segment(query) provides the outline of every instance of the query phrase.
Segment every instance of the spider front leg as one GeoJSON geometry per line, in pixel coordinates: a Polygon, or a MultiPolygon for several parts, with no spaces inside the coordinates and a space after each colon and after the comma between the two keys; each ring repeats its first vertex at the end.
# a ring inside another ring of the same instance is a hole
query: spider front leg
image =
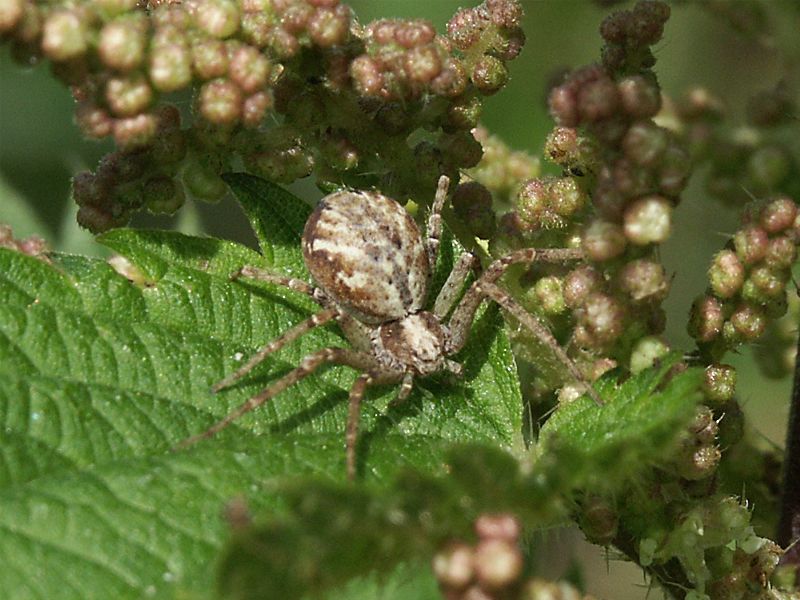
{"type": "Polygon", "coordinates": [[[477,264],[477,257],[468,252],[464,252],[460,257],[450,272],[435,301],[433,311],[437,318],[441,320],[445,318],[454,305],[460,293],[467,278],[477,264]]]}
{"type": "Polygon", "coordinates": [[[335,364],[349,366],[360,371],[376,371],[379,365],[370,355],[343,348],[326,348],[306,356],[298,367],[288,373],[242,404],[228,415],[205,431],[180,442],[175,449],[182,449],[202,440],[212,437],[217,433],[245,414],[260,406],[288,388],[314,372],[324,364],[335,364]]]}
{"type": "Polygon", "coordinates": [[[236,280],[241,277],[245,277],[262,281],[290,289],[297,292],[302,293],[310,297],[321,305],[326,306],[327,297],[322,290],[302,280],[273,273],[253,266],[245,265],[231,275],[231,280],[236,280]]]}
{"type": "Polygon", "coordinates": [[[243,377],[264,360],[269,355],[279,350],[312,329],[325,324],[338,317],[341,313],[336,309],[327,309],[314,315],[291,328],[278,337],[274,339],[257,351],[243,366],[227,377],[212,386],[212,392],[217,392],[231,385],[243,377]]]}
{"type": "Polygon", "coordinates": [[[446,349],[447,355],[457,353],[466,343],[476,311],[484,299],[488,297],[512,314],[538,338],[549,347],[575,380],[585,383],[589,394],[598,405],[604,404],[598,394],[586,380],[546,326],[513,300],[511,296],[495,285],[511,264],[539,262],[562,262],[583,258],[582,250],[566,249],[541,249],[528,248],[513,252],[493,262],[480,278],[474,282],[454,312],[449,323],[450,334],[446,349]]]}
{"type": "Polygon", "coordinates": [[[448,193],[450,180],[447,176],[442,175],[438,181],[437,189],[435,197],[430,209],[426,229],[426,248],[429,266],[429,273],[432,275],[435,269],[439,251],[442,228],[442,222],[441,213],[448,193]]]}
{"type": "Polygon", "coordinates": [[[520,305],[506,292],[493,283],[484,283],[479,287],[485,295],[493,300],[514,317],[541,341],[547,345],[566,368],[574,380],[582,382],[587,386],[587,392],[598,405],[602,406],[603,402],[590,383],[585,381],[584,377],[575,364],[568,356],[548,328],[520,305]]]}
{"type": "MultiPolygon", "coordinates": [[[[232,281],[243,276],[290,289],[308,296],[324,308],[329,309],[336,308],[335,302],[319,287],[314,286],[302,280],[272,273],[256,267],[248,266],[243,266],[231,276],[232,281]]],[[[340,327],[352,345],[358,350],[365,352],[369,351],[368,328],[348,314],[340,311],[336,318],[340,327]]]]}

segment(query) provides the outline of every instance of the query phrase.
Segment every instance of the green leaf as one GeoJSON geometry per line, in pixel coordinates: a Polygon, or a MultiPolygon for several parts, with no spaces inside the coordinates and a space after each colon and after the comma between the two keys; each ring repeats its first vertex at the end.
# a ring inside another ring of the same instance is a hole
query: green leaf
{"type": "Polygon", "coordinates": [[[409,560],[428,561],[442,545],[453,539],[471,540],[474,520],[482,513],[513,513],[527,529],[550,527],[565,519],[574,497],[604,491],[624,492],[644,472],[663,465],[670,457],[678,432],[691,418],[698,400],[699,372],[691,369],[664,382],[674,361],[642,373],[617,386],[611,378],[603,381],[605,407],[581,399],[558,409],[542,430],[542,438],[533,456],[521,462],[495,448],[473,444],[449,451],[447,477],[408,468],[388,487],[352,487],[313,478],[282,486],[288,512],[240,531],[220,561],[219,595],[230,600],[254,600],[265,597],[300,598],[310,591],[321,593],[343,586],[352,578],[387,572],[391,568],[409,560]]]}
{"type": "MultiPolygon", "coordinates": [[[[242,200],[270,252],[265,257],[237,244],[164,232],[117,230],[102,236],[101,242],[129,260],[124,278],[103,261],[68,255],[55,256],[54,266],[8,250],[0,250],[0,416],[2,420],[0,486],[0,597],[7,599],[190,597],[207,594],[212,582],[214,558],[229,533],[223,514],[227,501],[243,496],[258,513],[283,510],[286,502],[275,493],[275,481],[306,474],[330,481],[344,479],[344,433],[347,391],[356,374],[338,366],[306,379],[212,438],[181,452],[170,451],[179,441],[203,431],[317,348],[348,343],[335,326],[318,328],[266,361],[237,385],[214,396],[209,389],[260,346],[313,313],[315,305],[302,295],[267,284],[248,280],[231,281],[229,275],[245,263],[302,276],[298,239],[307,207],[276,187],[240,177],[230,179],[237,194],[244,194],[235,181],[247,181],[252,197],[242,200]]],[[[380,486],[402,468],[441,472],[445,448],[455,441],[479,440],[511,446],[519,437],[521,402],[513,361],[497,310],[487,310],[478,320],[474,334],[482,343],[469,345],[461,358],[467,366],[464,380],[455,383],[438,378],[420,381],[419,388],[403,406],[387,408],[397,389],[376,389],[364,404],[359,458],[365,478],[380,486]]]]}
{"type": "Polygon", "coordinates": [[[647,370],[616,387],[612,377],[603,378],[598,391],[607,403],[600,409],[586,396],[559,408],[542,427],[536,453],[538,457],[558,453],[569,470],[576,486],[592,489],[595,494],[604,490],[618,488],[623,480],[630,481],[641,471],[661,462],[670,454],[682,426],[690,420],[701,397],[699,388],[702,375],[702,369],[693,368],[663,383],[666,375],[677,361],[677,356],[672,356],[659,367],[647,370]]]}
{"type": "Polygon", "coordinates": [[[367,577],[353,580],[340,589],[326,595],[326,600],[429,600],[439,597],[440,593],[437,582],[429,565],[425,564],[404,564],[400,565],[387,576],[382,579],[375,574],[367,577]]]}

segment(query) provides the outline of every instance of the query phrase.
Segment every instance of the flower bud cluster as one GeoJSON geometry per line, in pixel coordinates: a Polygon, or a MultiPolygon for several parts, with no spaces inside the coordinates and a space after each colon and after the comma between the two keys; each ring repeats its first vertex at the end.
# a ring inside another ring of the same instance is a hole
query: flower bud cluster
{"type": "Polygon", "coordinates": [[[708,192],[726,204],[739,207],[748,203],[753,196],[760,197],[781,194],[796,196],[800,193],[800,164],[788,140],[793,133],[790,129],[790,116],[798,110],[785,88],[779,84],[777,88],[757,94],[751,101],[748,110],[749,124],[736,126],[729,122],[723,102],[704,88],[691,89],[675,104],[674,115],[682,131],[682,136],[690,150],[695,164],[709,164],[706,186],[708,192]]]}
{"type": "Polygon", "coordinates": [[[477,124],[483,97],[499,90],[508,80],[506,65],[522,49],[521,4],[516,0],[488,0],[474,8],[459,11],[448,25],[447,35],[438,34],[430,23],[420,20],[390,19],[359,26],[350,8],[338,0],[185,0],[181,2],[156,2],[92,0],[81,3],[64,1],[4,0],[0,8],[0,42],[10,44],[13,54],[28,65],[43,57],[49,59],[57,76],[71,88],[77,101],[76,120],[87,137],[113,137],[118,147],[110,162],[134,162],[156,168],[157,181],[121,180],[102,165],[74,185],[81,208],[80,223],[95,232],[123,224],[138,209],[175,210],[187,194],[202,199],[217,199],[226,191],[218,175],[238,158],[252,171],[283,183],[315,173],[322,184],[376,185],[397,199],[430,198],[441,173],[456,179],[461,169],[477,166],[483,150],[471,131],[477,124]],[[164,96],[191,89],[191,115],[183,114],[183,127],[171,128],[165,142],[164,96]],[[407,142],[409,133],[426,131],[412,148],[407,142]],[[160,168],[165,153],[169,167],[160,168]]]}
{"type": "Polygon", "coordinates": [[[783,551],[779,546],[770,540],[764,540],[762,545],[753,552],[748,552],[741,548],[737,548],[734,552],[731,560],[732,566],[725,575],[712,581],[708,589],[710,597],[724,600],[736,598],[759,597],[782,599],[789,600],[796,597],[796,591],[782,591],[771,585],[771,580],[774,575],[783,551]]]}
{"type": "Polygon", "coordinates": [[[500,205],[498,208],[507,207],[512,203],[524,182],[538,176],[540,172],[540,162],[538,158],[522,151],[514,151],[498,137],[489,133],[484,127],[479,126],[471,131],[475,138],[482,145],[483,155],[478,165],[467,171],[469,177],[479,182],[489,189],[500,205]]]}
{"type": "Polygon", "coordinates": [[[698,480],[707,478],[715,472],[721,457],[721,452],[717,442],[719,429],[712,410],[707,406],[699,405],[695,417],[682,437],[679,451],[673,463],[673,467],[679,476],[688,480],[698,480]]]}
{"type": "Polygon", "coordinates": [[[463,542],[452,542],[434,556],[432,566],[442,594],[446,600],[593,600],[592,596],[585,596],[567,582],[552,582],[537,578],[523,579],[524,560],[519,547],[521,528],[516,518],[509,514],[483,514],[474,522],[478,540],[473,546],[463,542]]]}
{"type": "Polygon", "coordinates": [[[94,172],[85,171],[74,177],[72,187],[73,198],[79,208],[77,218],[80,225],[95,232],[124,225],[134,213],[144,207],[155,213],[173,213],[184,204],[186,189],[196,197],[209,200],[218,199],[225,191],[225,185],[213,169],[200,169],[196,159],[187,159],[189,142],[185,131],[180,128],[181,118],[178,109],[172,105],[162,103],[153,114],[156,138],[154,142],[139,149],[118,150],[103,157],[94,172]],[[177,178],[180,172],[182,179],[177,178]]]}
{"type": "Polygon", "coordinates": [[[562,177],[540,177],[524,183],[517,196],[513,217],[505,217],[500,228],[528,238],[548,239],[554,229],[563,232],[562,245],[581,245],[589,262],[562,277],[563,301],[574,317],[573,344],[593,358],[612,357],[640,370],[668,349],[658,336],[664,329],[664,313],[660,306],[669,291],[669,278],[656,256],[656,247],[672,234],[672,213],[690,173],[690,159],[676,135],[652,122],[661,107],[661,92],[652,69],[655,62],[650,47],[660,40],[670,10],[664,2],[643,1],[630,10],[615,12],[604,21],[600,30],[606,44],[602,53],[602,62],[575,70],[549,92],[549,107],[557,125],[547,138],[544,155],[563,169],[562,177]],[[639,346],[633,342],[645,337],[639,346]]]}
{"type": "Polygon", "coordinates": [[[583,210],[589,203],[589,196],[573,177],[560,177],[547,176],[528,180],[519,191],[516,200],[516,213],[523,232],[531,232],[541,229],[562,229],[567,227],[583,210]]]}
{"type": "Polygon", "coordinates": [[[475,531],[479,540],[474,546],[460,541],[451,543],[433,557],[433,570],[444,597],[450,600],[469,600],[473,599],[494,600],[527,597],[519,595],[522,581],[524,561],[519,545],[521,527],[515,516],[508,514],[485,514],[478,517],[475,523],[475,531]]]}
{"type": "Polygon", "coordinates": [[[355,89],[360,95],[379,98],[384,101],[403,101],[417,98],[426,93],[447,97],[458,97],[466,91],[469,79],[461,60],[451,55],[451,45],[448,39],[438,35],[430,22],[422,20],[383,19],[366,25],[365,52],[354,59],[349,68],[355,89]]]}
{"type": "MultiPolygon", "coordinates": [[[[597,181],[593,197],[600,217],[620,223],[629,204],[640,197],[658,195],[675,202],[684,185],[689,172],[688,156],[670,133],[654,124],[652,120],[661,107],[660,88],[651,69],[655,62],[649,48],[660,39],[670,9],[665,3],[647,0],[637,4],[632,10],[616,12],[607,18],[600,27],[605,43],[602,63],[584,67],[568,75],[565,81],[551,90],[549,100],[551,112],[560,128],[583,129],[571,135],[563,130],[556,130],[548,143],[548,156],[566,168],[572,168],[578,156],[586,156],[577,162],[594,171],[597,181]]],[[[632,239],[632,243],[645,244],[650,241],[632,239]]]]}
{"type": "Polygon", "coordinates": [[[19,239],[14,237],[12,228],[8,225],[0,223],[0,248],[6,248],[29,255],[49,263],[48,253],[50,249],[47,243],[43,239],[36,235],[23,239],[19,239]]]}
{"type": "MultiPolygon", "coordinates": [[[[769,582],[783,552],[776,544],[755,534],[751,521],[751,509],[734,497],[717,494],[697,501],[687,510],[681,510],[675,526],[670,530],[652,530],[653,538],[642,541],[642,547],[647,545],[654,548],[655,560],[662,563],[677,558],[695,590],[695,597],[708,597],[717,599],[783,597],[774,595],[769,582]]],[[[645,560],[652,561],[653,556],[644,556],[645,560]]]]}
{"type": "Polygon", "coordinates": [[[796,263],[800,241],[800,212],[796,203],[788,197],[780,196],[765,202],[745,215],[745,224],[735,233],[729,247],[715,254],[708,272],[710,287],[706,294],[695,301],[690,315],[689,332],[712,358],[718,358],[727,350],[740,344],[756,340],[763,334],[769,321],[782,317],[787,311],[787,284],[791,278],[791,268],[796,263]]]}

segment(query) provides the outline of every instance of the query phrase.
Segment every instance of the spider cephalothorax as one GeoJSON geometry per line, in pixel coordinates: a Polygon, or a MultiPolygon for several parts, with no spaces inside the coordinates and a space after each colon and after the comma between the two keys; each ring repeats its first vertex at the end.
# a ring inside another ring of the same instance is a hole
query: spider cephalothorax
{"type": "MultiPolygon", "coordinates": [[[[581,250],[524,248],[495,261],[478,277],[453,309],[464,284],[476,261],[468,252],[461,256],[444,284],[431,311],[425,310],[429,283],[437,259],[441,229],[440,213],[447,194],[449,180],[442,176],[428,220],[426,238],[408,212],[400,204],[376,192],[340,191],[326,196],[309,217],[302,238],[303,258],[317,286],[244,266],[237,275],[255,277],[308,294],[324,309],[264,346],[242,368],[214,386],[215,392],[238,380],[270,354],[315,327],[336,319],[354,348],[327,348],[306,356],[299,366],[264,389],[207,431],[185,441],[184,445],[210,436],[327,363],[344,364],[362,372],[351,387],[349,416],[346,436],[348,477],[355,477],[355,449],[361,400],[368,385],[403,382],[398,397],[404,398],[411,392],[414,377],[446,370],[459,376],[462,366],[448,358],[464,347],[477,309],[486,297],[498,303],[550,347],[576,380],[583,378],[546,327],[495,284],[510,264],[538,261],[557,262],[582,258],[581,250]]],[[[590,387],[589,392],[600,402],[590,387]]]]}

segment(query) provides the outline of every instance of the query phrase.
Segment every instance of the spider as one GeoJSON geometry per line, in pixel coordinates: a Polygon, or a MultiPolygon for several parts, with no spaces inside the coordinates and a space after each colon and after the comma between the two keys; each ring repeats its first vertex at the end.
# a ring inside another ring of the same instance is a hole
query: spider
{"type": "MultiPolygon", "coordinates": [[[[485,299],[493,300],[546,344],[576,381],[583,381],[583,376],[544,324],[525,310],[496,283],[510,265],[517,263],[561,262],[583,258],[582,251],[575,249],[520,249],[494,261],[470,286],[458,303],[458,297],[477,260],[470,252],[460,255],[430,310],[424,310],[430,281],[438,256],[442,226],[441,212],[448,193],[449,178],[441,176],[427,222],[425,238],[411,215],[397,202],[377,192],[345,190],[326,195],[307,220],[302,237],[303,259],[317,285],[245,266],[232,277],[250,277],[283,286],[310,296],[323,309],[259,349],[241,368],[212,386],[215,393],[238,381],[271,354],[316,327],[337,321],[353,348],[330,347],[308,354],[294,369],[262,390],[207,430],[184,441],[180,448],[210,437],[246,413],[258,407],[326,364],[346,365],[360,372],[349,391],[349,407],[346,431],[346,463],[348,479],[354,479],[356,472],[356,446],[361,403],[368,386],[401,383],[396,400],[405,400],[412,390],[414,379],[445,370],[457,376],[463,371],[460,364],[448,358],[464,348],[477,310],[485,299]]],[[[587,390],[598,404],[603,404],[589,385],[587,390]]]]}

